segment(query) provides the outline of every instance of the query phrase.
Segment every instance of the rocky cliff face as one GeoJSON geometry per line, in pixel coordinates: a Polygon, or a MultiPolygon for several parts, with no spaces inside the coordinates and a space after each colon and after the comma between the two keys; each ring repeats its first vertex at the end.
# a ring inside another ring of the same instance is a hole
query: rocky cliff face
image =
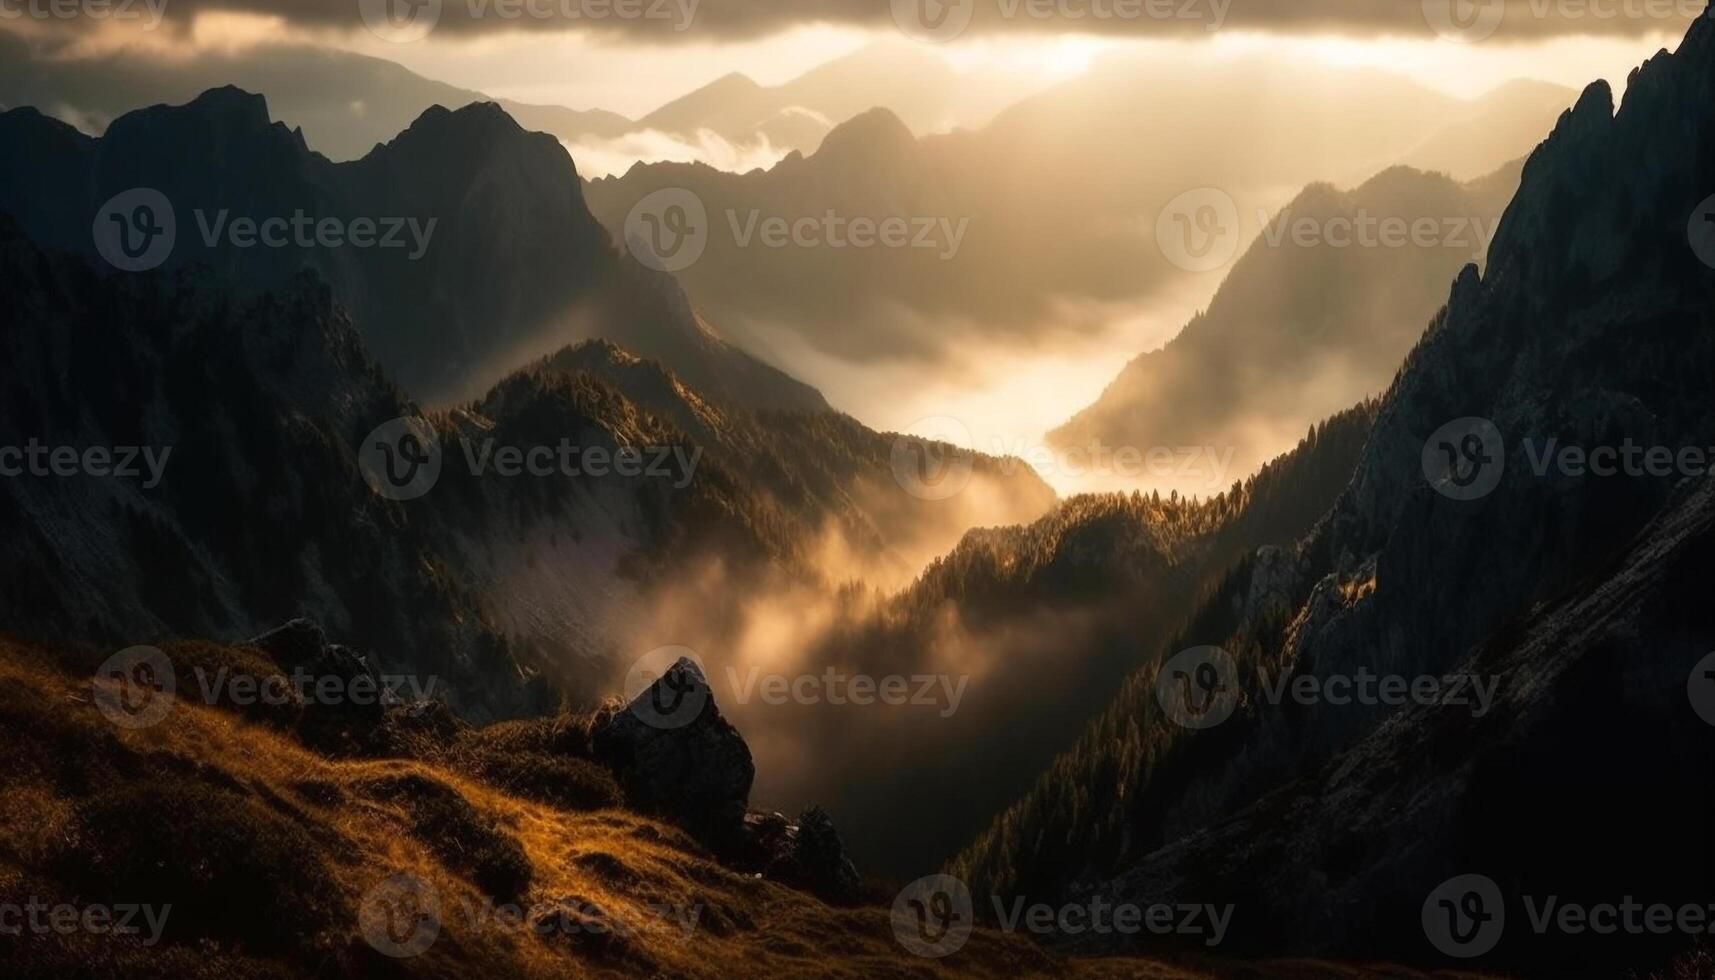
{"type": "MultiPolygon", "coordinates": [[[[1688,596],[1707,571],[1708,477],[1685,471],[1601,476],[1542,460],[1550,438],[1562,447],[1711,447],[1715,429],[1706,380],[1715,368],[1714,269],[1700,260],[1686,232],[1715,186],[1715,22],[1699,20],[1679,49],[1640,68],[1617,114],[1605,84],[1592,85],[1530,160],[1482,275],[1468,267],[1385,399],[1353,480],[1326,520],[1296,548],[1238,569],[1164,654],[1201,644],[1219,644],[1236,664],[1234,716],[1210,731],[1188,731],[1167,719],[1154,690],[1160,663],[1136,676],[1080,745],[956,865],[990,891],[1237,902],[1237,941],[1305,951],[1353,948],[1430,958],[1418,913],[1431,889],[1457,873],[1483,873],[1497,882],[1520,920],[1524,893],[1618,902],[1625,893],[1671,903],[1708,893],[1707,847],[1691,816],[1714,792],[1706,762],[1713,735],[1685,701],[1692,666],[1715,644],[1715,626],[1688,596]],[[1468,673],[1497,686],[1497,703],[1481,716],[1446,699],[1419,707],[1278,703],[1263,696],[1257,669],[1322,682],[1364,671],[1413,677],[1468,673]],[[1440,427],[1465,416],[1487,419],[1501,442],[1447,440],[1491,480],[1470,493],[1441,493],[1425,473],[1440,427]],[[1083,820],[1065,818],[1065,799],[1087,800],[1083,820]]],[[[1510,925],[1487,963],[1517,967],[1637,965],[1640,946],[1539,934],[1510,925]]],[[[1652,944],[1664,957],[1687,939],[1652,944]]]]}

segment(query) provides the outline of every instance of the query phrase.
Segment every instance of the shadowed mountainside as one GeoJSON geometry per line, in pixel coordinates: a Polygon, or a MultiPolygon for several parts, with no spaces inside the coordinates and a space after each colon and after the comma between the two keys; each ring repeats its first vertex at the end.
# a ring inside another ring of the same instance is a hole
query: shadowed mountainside
{"type": "Polygon", "coordinates": [[[1536,972],[1666,969],[1692,938],[1541,934],[1525,927],[1521,896],[1559,895],[1564,901],[1706,902],[1712,871],[1703,817],[1712,798],[1710,728],[1693,714],[1694,665],[1715,643],[1715,625],[1694,593],[1706,579],[1711,506],[1706,475],[1638,472],[1607,476],[1537,461],[1548,439],[1572,447],[1710,447],[1715,433],[1706,380],[1715,369],[1714,273],[1687,241],[1688,223],[1715,187],[1715,22],[1700,19],[1674,54],[1661,53],[1635,72],[1617,114],[1606,83],[1592,84],[1527,163],[1483,273],[1467,267],[1385,398],[1352,482],[1326,520],[1296,546],[1235,570],[1162,654],[1217,643],[1234,660],[1233,719],[1202,732],[1172,725],[1155,697],[1159,662],[1134,675],[1081,741],[952,865],[982,893],[1238,902],[1240,947],[1311,953],[1333,948],[1428,960],[1420,910],[1437,884],[1462,872],[1491,877],[1507,901],[1508,927],[1483,965],[1536,972]],[[1446,698],[1415,707],[1266,700],[1257,671],[1321,682],[1363,669],[1411,676],[1465,673],[1497,684],[1498,702],[1486,715],[1446,698]],[[1466,416],[1488,419],[1501,443],[1484,446],[1496,488],[1461,499],[1438,492],[1424,466],[1438,428],[1466,416]]]}

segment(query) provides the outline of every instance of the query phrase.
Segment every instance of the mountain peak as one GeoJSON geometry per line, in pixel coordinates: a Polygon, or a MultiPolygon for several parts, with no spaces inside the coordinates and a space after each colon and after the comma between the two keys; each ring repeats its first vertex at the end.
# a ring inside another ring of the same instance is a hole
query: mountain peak
{"type": "Polygon", "coordinates": [[[138,109],[120,116],[109,128],[109,132],[120,131],[132,126],[148,126],[165,119],[202,121],[219,131],[235,133],[249,133],[267,129],[274,125],[265,96],[230,85],[208,89],[191,101],[180,106],[156,105],[138,109]]]}
{"type": "Polygon", "coordinates": [[[827,134],[814,156],[832,155],[837,156],[862,154],[866,156],[889,155],[907,151],[917,143],[914,134],[894,112],[884,107],[875,107],[838,125],[827,134]]]}

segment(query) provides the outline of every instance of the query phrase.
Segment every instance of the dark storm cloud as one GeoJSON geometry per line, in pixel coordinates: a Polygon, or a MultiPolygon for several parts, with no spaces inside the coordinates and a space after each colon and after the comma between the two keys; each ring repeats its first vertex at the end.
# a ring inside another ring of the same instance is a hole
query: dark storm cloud
{"type": "MultiPolygon", "coordinates": [[[[1705,0],[953,0],[627,0],[165,0],[167,22],[183,25],[204,11],[232,11],[276,15],[305,27],[356,28],[390,10],[396,25],[431,18],[436,36],[507,30],[579,30],[645,41],[757,37],[800,26],[818,24],[902,30],[921,39],[941,41],[993,32],[1087,33],[1126,36],[1198,35],[1227,30],[1336,33],[1434,38],[1437,34],[1459,41],[1522,39],[1563,34],[1633,35],[1654,32],[1678,32],[1704,8],[1705,0]]],[[[0,11],[65,3],[78,0],[0,0],[0,11]]],[[[141,0],[101,0],[105,3],[147,5],[141,0]]]]}

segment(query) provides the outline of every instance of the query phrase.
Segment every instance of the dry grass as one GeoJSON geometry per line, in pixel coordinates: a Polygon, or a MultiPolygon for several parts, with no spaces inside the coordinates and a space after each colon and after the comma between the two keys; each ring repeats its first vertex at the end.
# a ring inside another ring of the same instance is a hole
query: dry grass
{"type": "MultiPolygon", "coordinates": [[[[1019,938],[980,929],[962,951],[942,961],[913,957],[895,943],[884,908],[835,909],[802,892],[727,870],[673,827],[617,809],[568,810],[508,794],[458,771],[413,760],[336,760],[308,750],[273,725],[180,699],[164,722],[129,731],[108,724],[93,703],[88,675],[64,668],[43,652],[0,641],[0,747],[9,761],[0,777],[0,900],[172,902],[165,941],[150,948],[135,940],[91,935],[0,937],[7,975],[227,977],[307,976],[520,977],[849,977],[1052,976],[1186,978],[1249,973],[1249,967],[1195,968],[1142,960],[1064,961],[1019,938]],[[364,941],[357,916],[367,890],[401,871],[431,883],[441,902],[440,933],[427,953],[399,960],[381,955],[364,941]],[[482,869],[515,848],[527,863],[516,902],[531,909],[566,909],[590,931],[546,935],[472,911],[505,899],[482,869]],[[113,881],[111,863],[130,892],[103,897],[113,881]],[[124,805],[148,815],[116,821],[124,805]]],[[[1369,971],[1309,963],[1277,965],[1256,976],[1359,976],[1369,971]]],[[[501,746],[519,733],[502,731],[487,740],[501,746]]]]}

